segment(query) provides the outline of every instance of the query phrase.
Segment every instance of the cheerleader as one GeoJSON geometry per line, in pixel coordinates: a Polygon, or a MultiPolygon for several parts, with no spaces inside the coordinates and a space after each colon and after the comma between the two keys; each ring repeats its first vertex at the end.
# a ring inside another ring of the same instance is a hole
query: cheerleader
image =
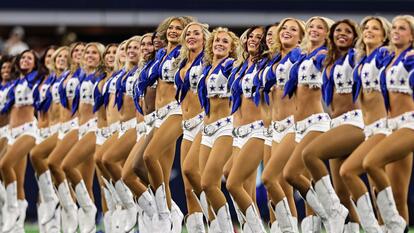
{"type": "Polygon", "coordinates": [[[232,153],[232,133],[233,127],[232,123],[231,110],[229,106],[230,87],[229,80],[233,66],[234,59],[239,59],[238,49],[240,42],[234,33],[225,28],[216,28],[207,39],[205,50],[205,66],[201,80],[199,81],[198,92],[200,102],[205,112],[205,116],[199,155],[202,193],[198,194],[200,198],[205,216],[211,221],[209,227],[210,232],[232,232],[233,228],[228,204],[224,195],[221,190],[221,178],[223,174],[223,167],[229,159],[232,153]],[[209,219],[207,205],[206,196],[214,212],[209,219]]]}
{"type": "Polygon", "coordinates": [[[414,77],[412,73],[414,66],[413,46],[414,34],[414,17],[409,15],[404,15],[393,18],[390,36],[390,48],[391,54],[385,59],[381,73],[381,87],[389,117],[388,122],[388,126],[392,133],[375,146],[367,155],[363,162],[363,167],[367,171],[373,182],[378,193],[376,201],[380,213],[386,227],[387,232],[393,232],[398,233],[407,231],[408,216],[407,199],[409,183],[409,177],[406,173],[410,174],[412,169],[412,156],[414,135],[413,132],[414,112],[413,91],[414,77]],[[384,170],[384,166],[397,161],[401,161],[400,166],[393,168],[394,173],[389,173],[389,178],[384,170]],[[398,203],[398,210],[395,203],[398,203]]]}
{"type": "MultiPolygon", "coordinates": [[[[108,84],[108,80],[114,73],[115,58],[118,45],[111,43],[106,46],[103,55],[104,64],[103,69],[105,73],[105,77],[99,82],[95,84],[94,91],[94,105],[93,109],[97,117],[96,143],[94,158],[101,157],[107,148],[103,146],[108,139],[111,135],[111,130],[107,122],[106,109],[104,106],[105,91],[108,84]]],[[[105,195],[101,195],[101,204],[104,217],[103,220],[106,233],[107,232],[111,232],[111,216],[108,211],[107,203],[105,199],[105,195]]],[[[101,187],[101,193],[105,194],[106,191],[102,179],[103,174],[97,165],[96,169],[98,181],[101,187]]],[[[96,159],[95,164],[96,166],[96,159]]]]}
{"type": "Polygon", "coordinates": [[[181,168],[183,176],[186,200],[188,213],[186,222],[187,230],[191,233],[196,232],[200,232],[200,229],[204,229],[203,214],[195,196],[194,197],[193,188],[197,194],[201,192],[200,175],[199,170],[198,157],[201,139],[201,129],[203,125],[204,113],[198,100],[197,89],[197,85],[203,70],[204,45],[209,35],[208,26],[197,22],[192,22],[185,27],[181,36],[181,42],[182,46],[180,56],[177,60],[181,62],[175,77],[175,83],[177,87],[176,99],[181,105],[181,109],[183,113],[183,120],[182,124],[183,130],[183,139],[181,143],[181,168]],[[191,183],[198,184],[194,188],[191,183]],[[190,184],[189,179],[193,180],[190,184]]]}
{"type": "Polygon", "coordinates": [[[330,129],[316,138],[300,151],[295,152],[302,155],[303,160],[315,183],[314,190],[309,179],[302,175],[293,173],[289,177],[289,172],[292,172],[294,167],[287,167],[284,174],[288,177],[288,181],[305,197],[308,202],[319,215],[323,219],[328,219],[328,232],[352,232],[359,232],[359,226],[357,222],[357,217],[349,198],[349,193],[342,182],[339,176],[339,169],[343,160],[364,140],[363,129],[364,126],[361,112],[358,107],[352,100],[352,88],[353,82],[352,73],[355,63],[353,46],[358,38],[359,31],[355,23],[347,19],[336,22],[331,26],[329,36],[330,42],[325,60],[325,68],[323,72],[323,82],[324,100],[326,104],[330,109],[330,114],[332,119],[330,129]],[[311,205],[311,198],[317,196],[328,217],[323,216],[317,205],[311,205]],[[328,171],[324,163],[325,159],[330,159],[330,166],[336,191],[334,189],[332,185],[328,171]],[[345,222],[349,212],[349,222],[345,228],[345,222]],[[336,193],[339,194],[339,199],[336,193]],[[346,206],[342,205],[343,202],[346,206]]]}
{"type": "Polygon", "coordinates": [[[155,102],[157,111],[157,118],[155,124],[154,134],[144,153],[144,160],[149,173],[151,185],[155,192],[155,197],[158,214],[159,224],[161,231],[170,231],[171,223],[170,209],[171,205],[171,193],[168,185],[175,152],[175,142],[182,133],[181,124],[182,119],[180,106],[175,99],[174,76],[178,67],[173,66],[174,60],[179,56],[181,47],[179,41],[182,31],[189,22],[185,19],[181,17],[173,17],[168,20],[168,27],[166,34],[168,44],[166,48],[159,50],[157,55],[159,63],[159,81],[157,85],[156,96],[155,102]]]}
{"type": "Polygon", "coordinates": [[[55,100],[59,99],[61,105],[59,109],[61,126],[58,135],[58,141],[55,147],[49,156],[47,161],[49,170],[53,177],[58,188],[58,195],[62,209],[61,213],[62,221],[62,230],[68,233],[72,233],[76,231],[78,224],[78,220],[77,215],[78,209],[74,201],[73,201],[67,180],[61,166],[63,160],[67,154],[78,140],[78,112],[72,112],[74,97],[80,81],[84,74],[80,66],[80,64],[85,46],[83,42],[78,42],[71,45],[68,56],[70,73],[62,78],[59,84],[58,89],[59,97],[56,96],[55,100]]]}
{"type": "MultiPolygon", "coordinates": [[[[391,133],[387,127],[387,114],[381,93],[380,80],[380,71],[383,66],[383,62],[389,51],[381,46],[386,46],[389,40],[389,32],[391,25],[385,18],[377,16],[368,16],[362,20],[360,27],[362,31],[362,35],[356,44],[358,64],[354,70],[354,101],[359,101],[364,118],[365,128],[364,127],[365,141],[357,147],[341,166],[340,173],[342,179],[348,188],[356,205],[356,209],[363,229],[367,232],[382,232],[374,214],[367,188],[359,176],[365,172],[362,165],[363,160],[372,148],[391,133]]],[[[407,163],[402,160],[401,162],[407,163]]]]}
{"type": "Polygon", "coordinates": [[[246,190],[243,186],[245,181],[251,177],[256,177],[256,171],[259,164],[263,158],[264,140],[264,124],[261,119],[261,115],[255,113],[261,109],[258,109],[259,100],[255,95],[254,84],[258,82],[258,73],[267,62],[267,58],[264,52],[268,49],[265,40],[265,28],[256,26],[249,29],[245,46],[248,55],[236,74],[232,86],[232,111],[234,119],[234,137],[233,141],[237,140],[235,145],[240,149],[233,159],[233,165],[228,178],[226,186],[234,199],[251,232],[265,232],[265,231],[251,195],[251,190],[246,190]]]}
{"type": "Polygon", "coordinates": [[[28,203],[25,199],[25,195],[23,187],[24,180],[24,176],[26,169],[27,156],[30,151],[35,145],[35,141],[37,136],[36,121],[34,114],[34,105],[36,98],[36,85],[41,82],[42,76],[38,72],[38,59],[34,51],[30,50],[25,50],[17,57],[16,62],[19,76],[17,80],[13,83],[13,87],[9,89],[7,101],[2,111],[4,113],[10,111],[10,120],[9,124],[10,134],[7,151],[0,162],[0,168],[6,191],[6,209],[8,214],[4,216],[3,232],[15,231],[20,232],[24,232],[24,222],[28,203]]]}
{"type": "Polygon", "coordinates": [[[296,109],[294,99],[283,98],[283,89],[290,77],[289,73],[293,65],[299,58],[301,51],[297,47],[305,34],[305,27],[302,21],[292,18],[287,18],[282,20],[274,37],[275,42],[272,48],[274,56],[265,69],[262,74],[264,101],[270,105],[272,117],[271,128],[273,136],[271,154],[271,156],[263,172],[262,177],[263,182],[270,196],[271,203],[269,207],[274,212],[277,217],[278,226],[282,232],[298,232],[296,215],[292,215],[291,209],[296,214],[294,203],[290,203],[291,207],[287,201],[287,197],[293,195],[291,188],[287,187],[283,189],[280,183],[283,169],[295,147],[294,136],[295,131],[294,122],[294,116],[296,109]]]}
{"type": "MultiPolygon", "coordinates": [[[[12,87],[14,76],[12,72],[13,58],[8,56],[3,56],[0,62],[0,77],[1,81],[0,88],[0,109],[3,109],[7,101],[7,96],[8,90],[12,87]]],[[[0,115],[0,161],[3,156],[7,150],[7,144],[9,136],[8,126],[9,122],[9,112],[1,112],[0,115]]],[[[6,191],[2,180],[0,183],[0,220],[3,219],[4,211],[4,207],[6,203],[6,191]]],[[[4,222],[2,220],[0,226],[1,228],[4,222]]]]}

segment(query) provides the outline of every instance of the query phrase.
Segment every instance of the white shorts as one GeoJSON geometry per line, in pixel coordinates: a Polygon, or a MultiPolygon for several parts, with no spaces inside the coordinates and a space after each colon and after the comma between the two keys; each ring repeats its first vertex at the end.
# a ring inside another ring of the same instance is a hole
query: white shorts
{"type": "Polygon", "coordinates": [[[215,142],[219,137],[224,136],[232,136],[233,126],[233,118],[234,117],[230,116],[228,117],[222,118],[210,124],[206,125],[203,126],[201,144],[202,144],[211,148],[212,148],[215,142]]]}
{"type": "Polygon", "coordinates": [[[79,124],[78,119],[77,117],[73,119],[60,124],[60,127],[58,137],[59,140],[62,140],[66,135],[68,133],[72,130],[78,129],[79,128],[79,124]]]}
{"type": "Polygon", "coordinates": [[[362,111],[358,109],[357,109],[345,113],[331,120],[331,129],[343,125],[352,125],[361,129],[364,129],[364,123],[362,113],[362,111]]]}
{"type": "Polygon", "coordinates": [[[203,126],[203,120],[205,115],[204,112],[203,112],[190,119],[182,121],[183,135],[183,139],[193,142],[197,134],[202,130],[203,126]]]}
{"type": "Polygon", "coordinates": [[[103,145],[107,139],[111,136],[111,131],[110,126],[106,126],[108,127],[97,128],[95,134],[96,132],[96,144],[99,145],[103,145]]]}
{"type": "Polygon", "coordinates": [[[271,125],[273,133],[273,141],[277,142],[275,143],[280,143],[285,136],[290,133],[295,133],[295,124],[294,117],[295,116],[291,115],[280,121],[272,121],[271,125]]]}
{"type": "Polygon", "coordinates": [[[232,144],[235,146],[240,148],[241,149],[250,139],[255,138],[265,140],[264,131],[264,124],[262,120],[260,120],[235,128],[234,129],[233,135],[237,137],[239,142],[236,145],[232,144]]]}
{"type": "Polygon", "coordinates": [[[57,123],[57,124],[44,128],[42,128],[38,129],[38,133],[36,139],[36,145],[40,144],[41,143],[49,137],[59,132],[60,127],[60,123],[57,123]]]}
{"type": "Polygon", "coordinates": [[[151,132],[154,127],[156,119],[156,111],[153,112],[148,114],[144,116],[144,121],[146,125],[146,135],[147,135],[151,132]]]}
{"type": "Polygon", "coordinates": [[[158,128],[162,125],[169,116],[174,115],[182,115],[182,111],[180,105],[177,101],[174,101],[156,110],[156,113],[157,117],[155,121],[155,127],[158,128]]]}
{"type": "Polygon", "coordinates": [[[120,131],[119,129],[118,139],[122,137],[129,129],[132,129],[136,127],[137,122],[135,117],[125,122],[121,122],[120,131]]]}
{"type": "Polygon", "coordinates": [[[395,131],[402,128],[406,128],[414,130],[414,111],[410,112],[407,112],[400,115],[396,117],[388,119],[388,126],[391,131],[395,131]]]}
{"type": "Polygon", "coordinates": [[[265,143],[263,143],[267,146],[270,146],[271,148],[273,139],[273,133],[272,128],[270,125],[268,128],[264,128],[264,134],[263,132],[265,139],[265,143]]]}
{"type": "Polygon", "coordinates": [[[109,130],[110,136],[111,136],[117,132],[120,131],[121,127],[121,125],[120,121],[115,121],[117,122],[113,122],[110,126],[109,124],[109,130]]]}
{"type": "Polygon", "coordinates": [[[10,126],[6,125],[0,128],[0,139],[2,138],[6,138],[8,141],[10,137],[10,134],[9,127],[10,126]]]}
{"type": "Polygon", "coordinates": [[[146,135],[146,131],[147,129],[145,121],[141,121],[143,122],[139,122],[136,126],[136,134],[137,132],[136,142],[138,142],[142,137],[146,135]]]}
{"type": "Polygon", "coordinates": [[[33,122],[29,122],[19,126],[10,129],[10,137],[8,141],[8,145],[13,145],[17,139],[21,136],[27,135],[32,137],[35,139],[36,139],[38,130],[37,127],[37,121],[35,120],[31,121],[33,122]]]}
{"type": "Polygon", "coordinates": [[[365,136],[365,140],[372,136],[379,134],[383,134],[387,136],[390,134],[391,134],[391,130],[388,127],[387,122],[387,118],[382,118],[370,124],[365,126],[364,131],[365,136]]]}
{"type": "Polygon", "coordinates": [[[316,114],[313,114],[310,116],[296,123],[296,129],[295,140],[298,144],[310,131],[327,132],[330,128],[330,124],[331,120],[329,115],[326,113],[320,113],[316,114]]]}
{"type": "Polygon", "coordinates": [[[79,126],[78,139],[79,140],[81,140],[87,133],[94,132],[97,130],[97,120],[96,118],[92,118],[85,123],[79,126]]]}

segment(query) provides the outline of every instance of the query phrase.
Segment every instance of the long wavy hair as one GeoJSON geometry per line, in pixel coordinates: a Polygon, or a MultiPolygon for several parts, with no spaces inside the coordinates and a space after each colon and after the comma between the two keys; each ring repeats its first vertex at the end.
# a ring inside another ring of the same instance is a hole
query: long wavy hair
{"type": "Polygon", "coordinates": [[[125,40],[123,41],[119,44],[116,52],[115,59],[114,69],[115,71],[119,70],[123,68],[125,64],[125,62],[121,62],[120,57],[120,53],[123,46],[126,53],[126,46],[125,46],[128,40],[125,40]]]}
{"type": "MultiPolygon", "coordinates": [[[[381,46],[385,46],[389,44],[390,34],[391,24],[386,18],[379,16],[367,16],[361,21],[360,25],[360,29],[361,33],[363,32],[366,25],[369,21],[374,20],[378,21],[380,23],[384,38],[383,42],[381,46]]],[[[366,55],[366,44],[364,43],[363,36],[360,36],[357,41],[355,46],[357,54],[357,60],[361,60],[359,59],[366,55]]]]}
{"type": "Polygon", "coordinates": [[[184,59],[188,59],[190,53],[188,48],[186,44],[186,34],[190,26],[194,25],[198,25],[201,28],[203,36],[203,46],[205,46],[210,33],[208,29],[209,28],[208,24],[204,24],[199,22],[192,22],[188,24],[187,25],[184,29],[180,37],[180,43],[182,46],[181,48],[179,57],[175,60],[173,66],[177,67],[184,59]]]}
{"type": "Polygon", "coordinates": [[[230,37],[232,41],[231,42],[231,47],[230,51],[229,56],[237,61],[243,60],[242,56],[243,55],[239,53],[240,51],[241,43],[239,38],[231,31],[227,28],[223,27],[218,27],[213,30],[208,37],[206,42],[204,56],[203,61],[205,65],[211,65],[213,61],[214,54],[213,53],[213,46],[214,40],[217,34],[220,33],[227,33],[230,37]]]}
{"type": "Polygon", "coordinates": [[[73,63],[72,56],[76,47],[78,47],[80,45],[84,46],[87,44],[84,42],[73,42],[69,47],[69,55],[68,60],[70,65],[70,69],[71,73],[75,72],[78,67],[79,69],[80,65],[80,64],[73,63]]]}
{"type": "Polygon", "coordinates": [[[333,24],[330,29],[328,39],[329,39],[328,44],[328,51],[324,64],[326,66],[333,64],[341,55],[341,51],[338,48],[334,42],[334,33],[338,25],[343,23],[346,24],[351,27],[354,37],[351,47],[355,46],[356,42],[360,36],[360,33],[359,28],[355,22],[349,19],[344,19],[339,21],[338,21],[333,24]]]}
{"type": "Polygon", "coordinates": [[[288,21],[293,21],[297,23],[299,27],[299,31],[300,40],[302,40],[305,34],[305,25],[303,21],[295,18],[286,18],[282,20],[279,25],[275,35],[272,36],[276,37],[274,39],[274,44],[270,50],[272,54],[280,53],[283,49],[282,42],[281,44],[280,37],[280,32],[283,28],[284,24],[288,21]]]}
{"type": "MultiPolygon", "coordinates": [[[[414,39],[414,18],[412,15],[399,15],[395,17],[394,17],[392,21],[392,25],[393,24],[398,20],[402,20],[406,21],[409,25],[411,30],[411,33],[414,39]]],[[[395,45],[392,43],[389,44],[390,51],[395,51],[396,49],[395,45]]],[[[411,46],[414,47],[414,40],[411,42],[411,46]]]]}
{"type": "MultiPolygon", "coordinates": [[[[140,46],[141,42],[141,36],[134,36],[127,40],[127,41],[125,45],[125,52],[127,52],[129,44],[134,41],[139,43],[140,46]]],[[[125,66],[127,70],[133,69],[132,68],[136,65],[138,65],[141,59],[141,53],[140,55],[139,53],[138,58],[139,56],[138,63],[134,65],[129,59],[127,56],[127,58],[125,66]]]]}
{"type": "Polygon", "coordinates": [[[324,26],[326,33],[327,31],[327,36],[326,36],[324,45],[327,46],[328,42],[328,35],[330,28],[334,23],[334,22],[332,19],[324,17],[318,16],[314,16],[307,20],[307,21],[305,25],[305,35],[300,46],[302,50],[307,51],[311,46],[311,42],[309,38],[309,36],[307,32],[309,28],[311,23],[315,20],[321,20],[324,26]]]}
{"type": "Polygon", "coordinates": [[[69,50],[70,50],[68,46],[63,46],[61,47],[60,47],[53,53],[52,58],[52,71],[56,73],[56,74],[60,74],[61,72],[62,71],[58,71],[56,65],[56,60],[58,55],[63,51],[67,51],[68,53],[67,63],[67,67],[66,69],[70,68],[69,67],[69,50]]]}

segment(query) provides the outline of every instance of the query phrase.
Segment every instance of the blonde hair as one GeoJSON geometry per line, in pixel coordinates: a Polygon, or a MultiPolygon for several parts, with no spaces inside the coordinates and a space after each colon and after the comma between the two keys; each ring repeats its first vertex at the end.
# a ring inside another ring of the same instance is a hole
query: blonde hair
{"type": "MultiPolygon", "coordinates": [[[[394,17],[392,21],[392,25],[393,24],[398,20],[402,20],[406,21],[409,25],[411,30],[411,34],[413,37],[413,41],[411,42],[411,46],[414,46],[414,17],[411,15],[399,15],[395,17],[394,17]]],[[[394,45],[391,41],[389,46],[391,51],[395,51],[396,49],[395,45],[394,45]]]]}
{"type": "Polygon", "coordinates": [[[58,73],[58,71],[56,67],[56,61],[57,57],[62,51],[66,50],[68,52],[67,65],[68,67],[66,68],[69,68],[69,47],[67,46],[62,46],[55,50],[54,54],[53,52],[51,59],[52,57],[52,71],[56,73],[58,73]]]}
{"type": "Polygon", "coordinates": [[[186,39],[185,41],[187,30],[188,32],[189,27],[193,25],[197,25],[201,27],[202,32],[203,36],[203,48],[206,44],[207,38],[209,37],[210,33],[208,29],[208,24],[204,24],[197,22],[192,22],[188,24],[187,25],[184,29],[180,37],[180,43],[182,46],[181,48],[179,57],[175,60],[173,66],[177,67],[184,59],[188,59],[189,55],[189,50],[186,44],[186,39]]]}
{"type": "Polygon", "coordinates": [[[207,39],[205,46],[204,59],[204,64],[207,65],[211,65],[213,61],[214,54],[213,53],[213,45],[214,39],[218,33],[227,33],[230,37],[232,39],[230,52],[228,56],[238,61],[243,60],[241,55],[240,52],[241,43],[239,38],[232,32],[227,29],[229,28],[219,27],[214,29],[207,39]]]}
{"type": "Polygon", "coordinates": [[[240,36],[239,38],[240,40],[240,45],[238,49],[239,49],[238,53],[240,54],[242,59],[238,60],[238,63],[242,63],[248,56],[248,54],[244,45],[245,45],[246,41],[247,41],[248,33],[250,29],[251,28],[247,28],[240,36]]]}
{"type": "Polygon", "coordinates": [[[160,38],[165,38],[165,42],[166,40],[168,44],[168,40],[166,35],[167,31],[167,30],[169,26],[173,21],[178,20],[182,25],[184,29],[191,21],[188,17],[169,17],[166,23],[165,27],[166,27],[164,32],[160,36],[160,38]]]}
{"type": "Polygon", "coordinates": [[[121,63],[120,58],[121,49],[124,45],[124,49],[126,52],[126,48],[125,44],[127,43],[127,40],[125,40],[121,42],[118,47],[116,52],[115,59],[114,70],[116,71],[121,69],[125,65],[125,61],[124,63],[121,63]]]}
{"type": "MultiPolygon", "coordinates": [[[[129,38],[126,43],[125,46],[125,51],[127,52],[129,44],[131,44],[131,42],[135,42],[139,43],[140,46],[141,42],[141,36],[134,36],[130,38],[129,38]]],[[[131,62],[127,56],[127,58],[125,66],[127,70],[129,70],[134,67],[134,66],[131,62]]],[[[141,59],[140,56],[141,56],[140,52],[138,56],[139,57],[138,59],[138,63],[137,63],[138,65],[141,59]]]]}
{"type": "MultiPolygon", "coordinates": [[[[387,45],[389,41],[390,31],[391,27],[391,23],[385,18],[380,16],[366,16],[361,22],[359,28],[360,26],[360,30],[362,33],[367,23],[372,20],[377,20],[381,25],[384,36],[383,44],[381,45],[387,45]]],[[[360,36],[356,43],[356,54],[357,62],[361,58],[366,55],[366,45],[363,40],[363,36],[360,36]]]]}
{"type": "MultiPolygon", "coordinates": [[[[100,59],[98,66],[96,70],[97,71],[103,71],[104,69],[104,59],[103,55],[105,51],[105,46],[102,44],[98,42],[90,42],[85,45],[85,49],[83,54],[82,55],[82,60],[81,58],[82,67],[85,63],[85,56],[87,48],[93,46],[98,50],[100,59]]],[[[84,68],[83,66],[82,68],[84,68]]]]}
{"type": "Polygon", "coordinates": [[[284,25],[287,21],[293,21],[297,23],[299,27],[300,33],[300,40],[302,40],[304,36],[305,32],[305,25],[303,21],[295,18],[284,18],[280,23],[274,36],[273,34],[274,40],[275,41],[272,47],[273,48],[270,48],[271,53],[274,54],[281,52],[282,48],[282,44],[281,43],[279,34],[282,29],[284,25]]]}
{"type": "MultiPolygon", "coordinates": [[[[76,47],[81,45],[84,46],[87,44],[83,42],[75,42],[71,44],[69,48],[69,55],[68,57],[69,65],[71,73],[75,72],[78,67],[80,67],[81,64],[80,63],[78,64],[74,63],[72,57],[74,50],[76,47]]],[[[81,60],[80,62],[82,62],[81,60]]]]}
{"type": "Polygon", "coordinates": [[[311,47],[311,43],[309,37],[310,36],[306,33],[309,28],[311,24],[314,20],[321,20],[324,26],[327,33],[326,36],[324,45],[327,45],[329,32],[330,28],[334,23],[334,22],[332,19],[320,16],[314,16],[307,20],[305,26],[305,34],[302,41],[301,46],[300,44],[301,49],[306,51],[311,47]]]}

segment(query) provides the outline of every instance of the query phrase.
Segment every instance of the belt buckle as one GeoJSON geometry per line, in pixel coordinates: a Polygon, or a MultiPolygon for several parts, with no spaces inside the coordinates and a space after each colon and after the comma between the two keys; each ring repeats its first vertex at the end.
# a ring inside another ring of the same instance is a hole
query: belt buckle
{"type": "Polygon", "coordinates": [[[203,130],[204,134],[207,136],[211,136],[215,134],[217,130],[215,126],[213,125],[206,125],[203,130]]]}
{"type": "Polygon", "coordinates": [[[275,122],[274,124],[274,128],[276,131],[276,132],[280,133],[284,131],[287,127],[286,125],[280,122],[275,122]]]}
{"type": "Polygon", "coordinates": [[[236,134],[239,136],[237,137],[243,138],[247,137],[252,131],[253,130],[249,127],[240,127],[236,128],[236,134]]]}
{"type": "Polygon", "coordinates": [[[192,120],[185,120],[183,123],[183,125],[184,129],[188,130],[192,130],[194,128],[194,124],[192,120]]]}

